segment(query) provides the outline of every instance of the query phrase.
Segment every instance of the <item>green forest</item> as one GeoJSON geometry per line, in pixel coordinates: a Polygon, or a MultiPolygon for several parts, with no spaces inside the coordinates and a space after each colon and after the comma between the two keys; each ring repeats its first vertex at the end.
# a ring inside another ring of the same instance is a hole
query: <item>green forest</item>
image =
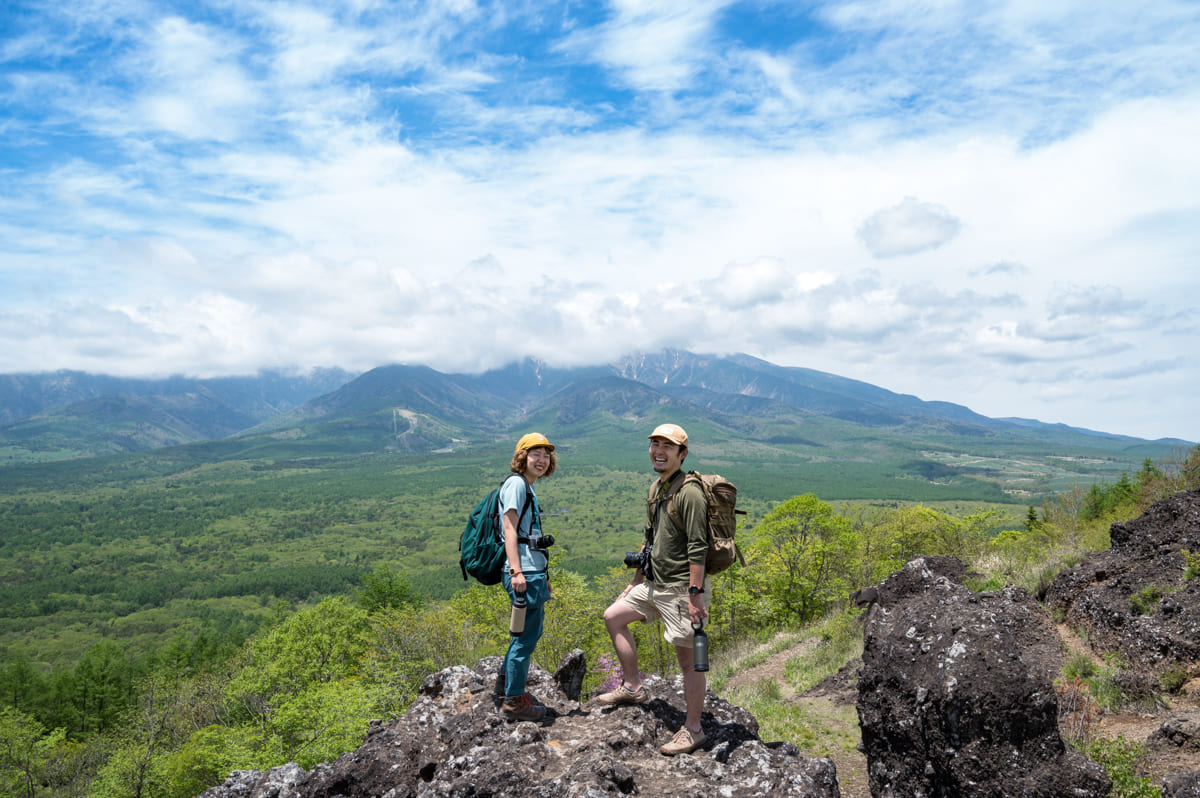
{"type": "MultiPolygon", "coordinates": [[[[503,652],[508,599],[502,590],[462,581],[456,545],[468,510],[506,472],[499,450],[441,458],[384,456],[212,459],[198,446],[157,453],[1,469],[0,516],[0,787],[6,795],[185,798],[221,782],[230,771],[296,762],[307,768],[358,747],[370,720],[404,712],[425,674],[503,652]]],[[[718,468],[742,488],[738,506],[748,511],[738,534],[747,562],[715,578],[712,631],[714,659],[744,644],[840,618],[853,628],[848,593],[879,581],[916,554],[953,554],[972,564],[981,590],[1015,583],[1034,589],[1086,551],[1108,547],[1107,528],[1168,493],[1200,482],[1199,448],[1142,464],[1114,481],[1080,484],[1029,505],[964,498],[829,499],[829,493],[742,464],[718,468]]],[[[638,543],[648,471],[632,460],[627,468],[571,463],[537,486],[547,528],[557,539],[552,566],[555,593],[536,660],[549,669],[576,646],[596,665],[585,691],[611,676],[610,644],[599,617],[629,577],[620,559],[638,543]]],[[[675,660],[653,627],[637,628],[643,668],[669,675],[675,660]]]]}

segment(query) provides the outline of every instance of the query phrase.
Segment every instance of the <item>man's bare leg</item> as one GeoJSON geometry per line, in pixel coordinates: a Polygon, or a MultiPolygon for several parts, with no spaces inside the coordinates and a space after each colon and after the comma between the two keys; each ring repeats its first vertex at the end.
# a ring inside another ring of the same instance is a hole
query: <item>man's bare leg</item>
{"type": "Polygon", "coordinates": [[[635,692],[641,685],[635,638],[629,627],[633,622],[644,622],[645,618],[636,609],[618,599],[607,609],[604,615],[605,624],[613,642],[617,657],[622,669],[624,685],[635,692]]]}

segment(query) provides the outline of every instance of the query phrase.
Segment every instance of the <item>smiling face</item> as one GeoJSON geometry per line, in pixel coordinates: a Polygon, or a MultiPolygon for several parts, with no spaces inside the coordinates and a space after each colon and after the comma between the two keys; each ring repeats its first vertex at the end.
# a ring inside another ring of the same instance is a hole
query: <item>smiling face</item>
{"type": "Polygon", "coordinates": [[[655,437],[650,439],[649,451],[652,468],[664,479],[670,477],[681,468],[687,453],[687,449],[661,437],[655,437]]]}
{"type": "Polygon", "coordinates": [[[545,447],[535,447],[527,451],[524,475],[531,481],[546,475],[551,465],[552,461],[551,451],[545,447]]]}

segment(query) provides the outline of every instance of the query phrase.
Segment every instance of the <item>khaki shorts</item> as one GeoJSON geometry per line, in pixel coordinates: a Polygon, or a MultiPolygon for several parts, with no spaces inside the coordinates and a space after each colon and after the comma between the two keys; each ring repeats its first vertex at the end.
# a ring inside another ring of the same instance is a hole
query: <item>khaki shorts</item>
{"type": "MultiPolygon", "coordinates": [[[[690,598],[687,585],[664,587],[656,586],[647,580],[630,589],[620,600],[633,608],[649,622],[661,619],[664,625],[664,639],[672,645],[687,648],[693,648],[694,631],[690,621],[689,606],[690,598]]],[[[705,591],[701,596],[701,600],[707,610],[708,604],[709,586],[707,577],[705,583],[705,591]]]]}

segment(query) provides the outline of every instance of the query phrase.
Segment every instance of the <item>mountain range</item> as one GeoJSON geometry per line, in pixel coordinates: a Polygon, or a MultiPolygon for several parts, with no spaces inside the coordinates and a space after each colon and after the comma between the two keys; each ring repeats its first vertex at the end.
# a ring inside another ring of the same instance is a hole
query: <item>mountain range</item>
{"type": "Polygon", "coordinates": [[[310,446],[349,453],[393,450],[417,455],[499,445],[521,431],[536,428],[557,439],[616,457],[618,445],[668,417],[690,429],[694,451],[712,461],[771,463],[889,463],[926,481],[966,474],[1046,485],[1048,469],[1066,477],[1081,471],[1111,472],[1192,444],[1175,438],[1153,441],[1025,419],[984,417],[961,405],[898,394],[871,384],[805,368],[783,367],[746,355],[715,356],[668,350],[631,355],[604,366],[557,368],[529,359],[478,375],[446,374],[424,366],[388,365],[356,375],[333,368],[299,376],[273,372],[236,378],[140,380],[65,372],[0,376],[0,463],[53,460],[118,453],[211,440],[290,442],[299,456],[310,446]]]}
{"type": "Polygon", "coordinates": [[[307,374],[291,375],[276,371],[264,371],[252,376],[204,379],[180,377],[154,380],[92,374],[75,371],[0,375],[0,463],[51,460],[143,450],[231,436],[343,385],[355,375],[340,369],[320,369],[307,374]]]}

